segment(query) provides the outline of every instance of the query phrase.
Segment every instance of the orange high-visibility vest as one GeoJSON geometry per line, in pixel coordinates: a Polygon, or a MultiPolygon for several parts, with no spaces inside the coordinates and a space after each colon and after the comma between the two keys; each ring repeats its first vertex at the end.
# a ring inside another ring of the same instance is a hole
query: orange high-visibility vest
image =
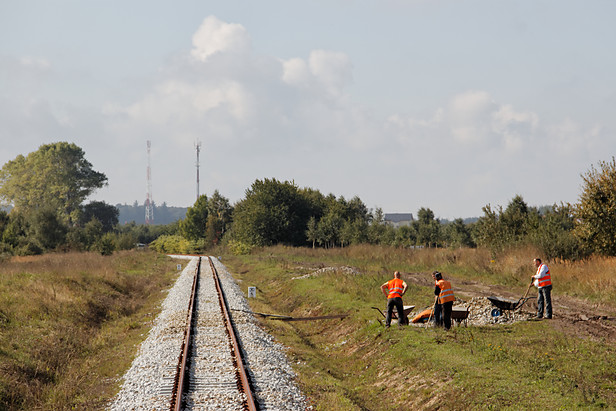
{"type": "Polygon", "coordinates": [[[402,293],[404,288],[403,280],[402,279],[394,278],[388,282],[388,294],[387,299],[398,297],[402,297],[402,293]]]}
{"type": "Polygon", "coordinates": [[[440,279],[442,280],[437,281],[437,285],[441,290],[441,291],[438,297],[438,303],[441,304],[446,303],[444,302],[454,301],[455,297],[450,282],[440,279]]]}
{"type": "Polygon", "coordinates": [[[543,266],[545,265],[547,269],[547,271],[544,276],[538,279],[538,288],[542,288],[553,284],[551,282],[551,277],[550,273],[549,268],[546,264],[541,264],[537,271],[538,274],[543,266]]]}

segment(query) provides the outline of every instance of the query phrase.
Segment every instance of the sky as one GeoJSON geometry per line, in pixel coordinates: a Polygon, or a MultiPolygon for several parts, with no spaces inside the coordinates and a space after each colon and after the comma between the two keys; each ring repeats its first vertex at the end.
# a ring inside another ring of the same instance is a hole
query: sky
{"type": "Polygon", "coordinates": [[[0,0],[0,164],[37,150],[41,145],[65,140],[80,146],[95,170],[106,174],[109,183],[89,198],[113,204],[144,203],[147,193],[147,166],[150,161],[152,199],[159,205],[191,207],[197,198],[197,161],[195,145],[200,142],[199,194],[211,195],[216,189],[233,204],[242,199],[255,180],[276,179],[348,199],[358,196],[369,209],[381,208],[385,213],[416,213],[421,208],[430,208],[439,219],[481,217],[483,206],[504,207],[518,194],[531,206],[578,202],[583,186],[582,175],[616,154],[616,1],[520,0],[326,0],[195,1],[123,0],[0,0]]]}

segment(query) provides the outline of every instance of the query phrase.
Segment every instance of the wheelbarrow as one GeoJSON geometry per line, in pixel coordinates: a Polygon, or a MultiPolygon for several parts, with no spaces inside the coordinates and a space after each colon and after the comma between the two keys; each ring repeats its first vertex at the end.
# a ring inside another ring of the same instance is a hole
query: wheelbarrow
{"type": "Polygon", "coordinates": [[[466,307],[457,306],[452,308],[451,319],[457,323],[459,327],[463,321],[466,327],[467,325],[467,320],[470,312],[470,308],[466,307]]]}
{"type": "Polygon", "coordinates": [[[491,296],[486,298],[496,307],[491,312],[491,317],[496,317],[500,316],[504,312],[510,313],[517,310],[521,308],[527,300],[537,297],[527,297],[528,292],[532,284],[532,282],[523,297],[518,300],[504,299],[497,297],[491,296]]]}
{"type": "MultiPolygon", "coordinates": [[[[403,315],[404,317],[402,323],[406,325],[408,325],[409,322],[408,317],[409,313],[416,307],[413,305],[407,305],[403,306],[403,315]]],[[[397,320],[398,318],[397,311],[395,308],[392,313],[392,320],[397,320]]],[[[376,307],[371,307],[371,308],[376,310],[384,317],[382,318],[386,318],[386,314],[378,308],[376,307]]]]}

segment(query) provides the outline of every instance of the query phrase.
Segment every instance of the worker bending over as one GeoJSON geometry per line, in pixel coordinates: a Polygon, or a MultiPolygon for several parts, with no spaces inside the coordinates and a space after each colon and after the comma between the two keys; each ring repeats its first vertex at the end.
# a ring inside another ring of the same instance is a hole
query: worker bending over
{"type": "Polygon", "coordinates": [[[388,299],[387,304],[386,327],[390,327],[390,326],[394,305],[396,308],[398,319],[398,325],[403,325],[406,323],[404,315],[403,303],[402,296],[407,292],[407,285],[400,277],[399,271],[395,271],[393,279],[381,285],[381,289],[388,299]]]}
{"type": "Polygon", "coordinates": [[[434,292],[437,299],[435,310],[435,317],[436,325],[443,326],[448,331],[451,327],[451,319],[453,303],[455,299],[452,287],[450,282],[443,279],[442,274],[437,271],[432,274],[435,280],[435,288],[434,292]]]}

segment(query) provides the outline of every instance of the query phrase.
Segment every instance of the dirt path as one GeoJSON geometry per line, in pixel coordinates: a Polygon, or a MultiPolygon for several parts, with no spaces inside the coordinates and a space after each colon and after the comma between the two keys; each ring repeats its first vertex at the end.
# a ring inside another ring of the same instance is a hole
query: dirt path
{"type": "MultiPolygon", "coordinates": [[[[552,320],[546,320],[556,329],[572,336],[606,342],[616,345],[616,309],[614,308],[559,294],[557,287],[552,294],[553,314],[552,320]]],[[[494,296],[509,299],[517,300],[524,295],[526,288],[515,289],[503,286],[493,286],[478,282],[448,277],[452,284],[457,297],[466,301],[470,300],[474,297],[483,297],[494,296]]],[[[407,283],[425,286],[433,285],[430,274],[426,273],[405,273],[401,276],[407,283]]],[[[536,299],[529,299],[520,311],[526,314],[528,318],[532,318],[536,312],[536,299]]],[[[536,288],[532,287],[528,295],[536,297],[537,293],[536,288]]]]}

